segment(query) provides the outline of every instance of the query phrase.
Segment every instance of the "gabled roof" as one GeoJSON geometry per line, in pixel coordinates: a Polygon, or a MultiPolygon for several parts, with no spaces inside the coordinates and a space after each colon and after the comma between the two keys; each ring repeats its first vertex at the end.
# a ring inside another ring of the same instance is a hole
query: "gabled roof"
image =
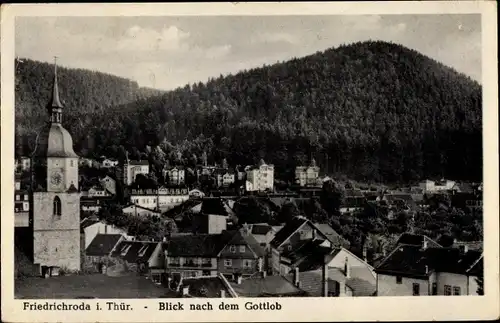
{"type": "Polygon", "coordinates": [[[264,277],[255,277],[244,279],[243,278],[241,284],[231,282],[231,286],[238,295],[242,297],[263,297],[296,296],[298,297],[307,295],[304,291],[297,287],[283,276],[268,276],[264,277]]]}
{"type": "Polygon", "coordinates": [[[122,207],[122,210],[129,207],[134,206],[137,208],[152,212],[152,213],[161,214],[161,212],[156,210],[144,207],[134,203],[130,203],[122,207]]]}
{"type": "Polygon", "coordinates": [[[149,161],[145,160],[129,160],[128,163],[128,165],[132,166],[145,165],[149,166],[149,161]]]}
{"type": "Polygon", "coordinates": [[[171,236],[168,242],[164,243],[163,245],[169,256],[180,257],[216,257],[226,243],[224,240],[228,237],[221,234],[197,234],[193,235],[171,236]]]}
{"type": "Polygon", "coordinates": [[[349,241],[344,238],[332,228],[329,224],[323,223],[314,223],[313,225],[332,243],[337,246],[342,246],[347,247],[350,245],[349,241]]]}
{"type": "Polygon", "coordinates": [[[278,248],[279,247],[294,233],[307,223],[308,223],[308,220],[304,218],[299,217],[295,217],[289,221],[281,230],[277,232],[274,238],[271,242],[271,244],[274,248],[278,248]]]}
{"type": "MultiPolygon", "coordinates": [[[[244,245],[248,247],[252,251],[256,257],[265,257],[265,251],[255,239],[252,235],[246,234],[239,230],[235,230],[233,231],[225,231],[221,234],[225,237],[223,237],[223,241],[227,241],[226,245],[244,245]]],[[[237,256],[239,255],[234,255],[237,256]]]]}
{"type": "Polygon", "coordinates": [[[387,257],[381,263],[376,269],[376,273],[393,274],[398,274],[409,277],[427,277],[432,271],[453,273],[465,275],[476,263],[478,260],[482,259],[482,252],[474,251],[462,252],[456,248],[431,248],[423,249],[419,246],[411,245],[400,245],[387,257]]]}
{"type": "Polygon", "coordinates": [[[124,260],[129,263],[137,263],[144,262],[148,261],[155,249],[159,242],[141,241],[130,241],[126,240],[120,242],[113,251],[111,255],[113,257],[118,257],[124,260]]]}
{"type": "Polygon", "coordinates": [[[80,222],[80,226],[83,230],[84,229],[97,223],[98,223],[102,222],[96,217],[98,216],[91,216],[86,218],[85,218],[80,222]]]}
{"type": "Polygon", "coordinates": [[[97,234],[89,245],[86,249],[86,256],[108,256],[123,236],[120,234],[97,234]]]}
{"type": "Polygon", "coordinates": [[[299,271],[307,271],[322,268],[325,263],[325,257],[335,251],[331,248],[322,246],[323,240],[304,240],[297,245],[294,249],[290,250],[284,250],[281,255],[285,259],[290,262],[290,267],[299,267],[299,271]]]}
{"type": "Polygon", "coordinates": [[[398,239],[396,243],[397,245],[402,244],[417,246],[423,246],[425,240],[427,243],[427,247],[432,247],[437,248],[442,247],[441,245],[425,235],[414,234],[410,233],[403,233],[398,239]]]}

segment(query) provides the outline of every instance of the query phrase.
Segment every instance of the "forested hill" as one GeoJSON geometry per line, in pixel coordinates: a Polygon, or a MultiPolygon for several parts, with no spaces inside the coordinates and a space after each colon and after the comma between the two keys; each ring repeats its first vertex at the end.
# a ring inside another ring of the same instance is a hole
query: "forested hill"
{"type": "MultiPolygon", "coordinates": [[[[164,92],[158,90],[138,87],[137,82],[105,73],[82,69],[73,69],[58,67],[58,74],[60,93],[61,98],[65,106],[65,123],[72,129],[80,124],[73,121],[84,117],[104,113],[108,108],[155,95],[159,95],[164,92]]],[[[16,87],[15,92],[16,134],[20,136],[38,129],[48,118],[46,107],[49,100],[52,89],[54,70],[54,65],[23,58],[15,59],[15,73],[16,87]]]]}
{"type": "Polygon", "coordinates": [[[120,108],[123,113],[97,118],[84,133],[74,134],[79,151],[123,155],[122,146],[134,155],[147,154],[154,161],[170,158],[172,162],[183,163],[194,162],[205,150],[210,160],[219,162],[224,156],[231,164],[248,164],[262,158],[276,165],[278,172],[307,162],[312,155],[323,170],[363,180],[392,181],[405,181],[427,177],[445,177],[455,179],[480,179],[482,172],[481,105],[481,86],[467,77],[413,50],[391,43],[370,41],[341,46],[302,58],[250,70],[171,91],[164,95],[134,102],[120,108]]]}

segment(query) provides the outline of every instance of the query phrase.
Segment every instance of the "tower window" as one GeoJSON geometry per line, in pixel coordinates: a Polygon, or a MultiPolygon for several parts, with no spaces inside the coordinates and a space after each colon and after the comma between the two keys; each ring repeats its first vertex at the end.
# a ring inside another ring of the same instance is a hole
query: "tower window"
{"type": "Polygon", "coordinates": [[[61,201],[59,197],[57,195],[54,199],[53,204],[53,215],[59,217],[61,216],[61,201]]]}
{"type": "Polygon", "coordinates": [[[73,167],[74,167],[74,162],[72,159],[70,162],[70,166],[73,167]]]}

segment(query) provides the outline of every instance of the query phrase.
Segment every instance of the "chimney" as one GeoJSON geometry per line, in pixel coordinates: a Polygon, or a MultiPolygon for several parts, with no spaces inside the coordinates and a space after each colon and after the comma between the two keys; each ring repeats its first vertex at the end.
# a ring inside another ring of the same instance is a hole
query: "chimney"
{"type": "Polygon", "coordinates": [[[261,276],[262,278],[266,278],[267,274],[266,271],[261,271],[261,276]]]}
{"type": "Polygon", "coordinates": [[[362,253],[363,259],[366,263],[367,261],[367,248],[366,243],[363,247],[362,253]]]}
{"type": "Polygon", "coordinates": [[[220,293],[220,297],[223,298],[225,298],[226,297],[225,292],[225,290],[221,289],[220,293]]]}
{"type": "Polygon", "coordinates": [[[348,278],[349,279],[351,275],[349,274],[351,274],[351,270],[350,266],[348,262],[348,258],[346,256],[345,260],[344,271],[346,278],[348,278]]]}
{"type": "Polygon", "coordinates": [[[314,229],[312,231],[312,240],[315,240],[317,236],[317,231],[318,230],[314,229]]]}
{"type": "Polygon", "coordinates": [[[294,274],[293,277],[294,281],[294,285],[297,287],[299,287],[300,283],[299,268],[300,267],[296,267],[294,270],[294,274]]]}
{"type": "Polygon", "coordinates": [[[236,278],[236,282],[239,286],[242,282],[242,276],[241,275],[237,275],[236,278]]]}
{"type": "Polygon", "coordinates": [[[461,254],[464,254],[468,252],[468,245],[467,245],[463,244],[465,245],[460,245],[459,249],[461,254]]]}
{"type": "Polygon", "coordinates": [[[322,273],[323,293],[323,297],[328,297],[328,265],[325,263],[323,266],[322,273]]]}

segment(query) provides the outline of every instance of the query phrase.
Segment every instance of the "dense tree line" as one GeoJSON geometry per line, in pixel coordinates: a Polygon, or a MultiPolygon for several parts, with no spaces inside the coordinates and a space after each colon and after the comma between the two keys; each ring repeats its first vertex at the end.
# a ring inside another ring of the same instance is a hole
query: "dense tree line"
{"type": "MultiPolygon", "coordinates": [[[[224,77],[214,78],[205,83],[190,84],[159,96],[147,98],[105,109],[85,110],[84,117],[75,117],[69,108],[67,120],[79,120],[70,126],[77,149],[81,154],[110,155],[120,156],[127,149],[136,158],[151,156],[159,147],[164,158],[175,163],[185,163],[206,154],[209,162],[220,162],[224,157],[231,164],[249,164],[263,158],[270,163],[275,163],[279,177],[290,179],[293,175],[285,171],[314,157],[322,169],[334,174],[344,174],[354,179],[393,182],[398,182],[427,177],[444,177],[458,179],[480,180],[482,172],[482,107],[481,86],[469,78],[413,50],[395,44],[378,41],[369,41],[342,46],[302,58],[244,71],[224,77]]],[[[18,97],[29,95],[37,98],[34,102],[45,102],[49,93],[31,92],[29,88],[18,86],[18,97]]],[[[86,93],[88,85],[83,85],[65,93],[68,98],[86,93]]],[[[93,95],[96,105],[108,96],[104,95],[93,95]]],[[[33,76],[25,71],[24,80],[33,80],[33,76]]],[[[77,101],[74,105],[77,111],[81,103],[77,101]]],[[[25,112],[29,109],[17,107],[25,112]]]]}

